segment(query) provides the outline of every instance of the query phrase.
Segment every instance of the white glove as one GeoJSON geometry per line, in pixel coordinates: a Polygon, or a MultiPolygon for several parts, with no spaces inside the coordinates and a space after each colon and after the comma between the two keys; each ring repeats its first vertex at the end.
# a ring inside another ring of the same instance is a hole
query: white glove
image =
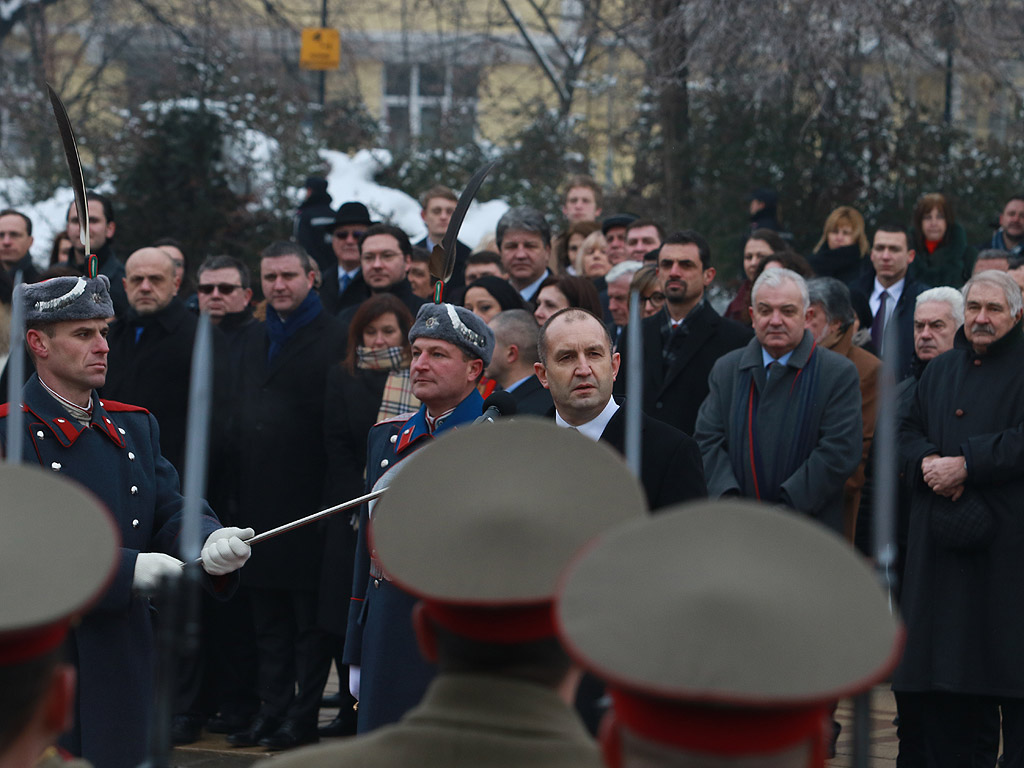
{"type": "Polygon", "coordinates": [[[161,578],[166,576],[172,578],[181,576],[183,562],[167,554],[156,552],[140,552],[137,556],[134,570],[132,587],[136,590],[145,591],[155,588],[161,578]]]}
{"type": "Polygon", "coordinates": [[[361,665],[349,665],[349,689],[352,696],[354,698],[358,701],[360,689],[360,679],[361,665]]]}
{"type": "Polygon", "coordinates": [[[242,567],[251,555],[251,548],[242,540],[252,538],[255,534],[252,528],[241,529],[236,527],[226,527],[217,530],[210,534],[201,551],[201,557],[204,571],[213,576],[219,576],[231,573],[242,567]]]}

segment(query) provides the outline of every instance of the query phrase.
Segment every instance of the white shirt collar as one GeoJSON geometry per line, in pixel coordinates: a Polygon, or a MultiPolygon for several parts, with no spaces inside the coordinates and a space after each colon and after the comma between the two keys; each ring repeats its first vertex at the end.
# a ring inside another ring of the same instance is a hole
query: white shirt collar
{"type": "Polygon", "coordinates": [[[520,295],[524,301],[530,301],[538,289],[540,285],[546,278],[550,276],[550,271],[546,268],[543,275],[534,282],[519,291],[520,295]]]}
{"type": "Polygon", "coordinates": [[[566,422],[556,410],[556,414],[555,421],[557,426],[567,428],[574,428],[581,433],[595,442],[599,440],[609,422],[619,408],[613,397],[610,397],[608,403],[599,415],[590,421],[584,424],[574,427],[566,422]]]}
{"type": "Polygon", "coordinates": [[[899,300],[905,285],[905,277],[888,288],[882,286],[876,277],[874,281],[874,289],[870,298],[872,304],[876,313],[882,291],[886,291],[893,306],[899,300]]]}

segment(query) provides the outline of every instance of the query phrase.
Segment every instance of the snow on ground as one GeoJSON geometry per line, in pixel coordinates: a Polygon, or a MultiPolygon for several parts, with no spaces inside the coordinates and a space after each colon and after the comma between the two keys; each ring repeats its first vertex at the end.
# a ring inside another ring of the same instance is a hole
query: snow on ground
{"type": "MultiPolygon", "coordinates": [[[[379,185],[373,179],[374,173],[390,159],[385,149],[360,150],[352,156],[334,150],[324,150],[319,154],[332,166],[328,178],[328,192],[332,197],[335,208],[344,202],[355,200],[365,203],[375,219],[395,224],[407,232],[414,243],[423,238],[427,232],[420,216],[421,207],[416,199],[398,190],[379,185]]],[[[67,210],[73,199],[73,193],[69,187],[60,187],[52,197],[44,200],[32,200],[27,184],[20,178],[0,179],[0,208],[14,208],[24,213],[32,220],[34,242],[31,252],[36,265],[45,268],[54,236],[65,228],[67,210]]],[[[472,203],[460,232],[459,239],[474,249],[482,239],[493,236],[497,222],[510,206],[502,200],[482,201],[477,200],[472,203]]],[[[252,159],[262,165],[268,158],[261,156],[272,149],[259,142],[259,137],[250,135],[246,137],[249,149],[259,156],[252,159]]],[[[113,192],[108,188],[100,188],[104,192],[113,192]]]]}

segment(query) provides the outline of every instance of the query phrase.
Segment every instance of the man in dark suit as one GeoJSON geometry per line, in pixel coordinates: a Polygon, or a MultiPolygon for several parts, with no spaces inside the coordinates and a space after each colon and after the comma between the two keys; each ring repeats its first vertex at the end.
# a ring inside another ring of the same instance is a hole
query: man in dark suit
{"type": "Polygon", "coordinates": [[[365,232],[372,224],[368,209],[360,202],[346,202],[339,207],[332,229],[332,248],[337,261],[337,268],[324,270],[319,294],[325,312],[335,315],[347,307],[359,304],[369,296],[370,292],[364,280],[360,267],[359,242],[365,232]]]}
{"type": "MultiPolygon", "coordinates": [[[[716,273],[707,241],[695,231],[682,231],[670,235],[658,251],[658,274],[666,299],[663,309],[642,322],[644,386],[643,405],[645,413],[692,436],[699,408],[708,393],[708,376],[714,363],[724,354],[745,345],[753,335],[751,330],[731,320],[722,318],[705,298],[705,289],[714,279],[716,273]]],[[[624,335],[620,340],[619,349],[624,361],[629,355],[624,335]]],[[[617,381],[616,392],[623,393],[622,383],[617,381]]]]}
{"type": "Polygon", "coordinates": [[[541,285],[551,273],[548,267],[551,251],[551,229],[542,213],[536,209],[526,206],[521,206],[510,209],[502,216],[496,227],[496,239],[503,266],[508,275],[509,281],[532,310],[541,285]]]}
{"type": "Polygon", "coordinates": [[[536,347],[540,331],[532,314],[524,310],[511,309],[500,313],[488,323],[495,336],[495,351],[484,375],[493,379],[515,400],[518,414],[545,416],[552,410],[553,402],[550,393],[540,382],[535,373],[534,366],[539,360],[536,347]]]}
{"type": "Polygon", "coordinates": [[[23,282],[36,282],[40,276],[32,261],[29,251],[33,243],[31,218],[20,212],[12,209],[0,210],[0,269],[12,277],[20,268],[23,282]]]}
{"type": "MultiPolygon", "coordinates": [[[[434,246],[440,244],[447,229],[452,214],[456,207],[458,199],[454,191],[445,186],[435,185],[420,195],[421,208],[421,216],[427,228],[427,236],[414,245],[433,251],[434,246]]],[[[465,286],[464,274],[466,266],[466,260],[470,253],[470,247],[456,239],[455,249],[456,259],[452,275],[446,286],[446,291],[465,286]]]]}
{"type": "MultiPolygon", "coordinates": [[[[612,386],[619,369],[619,354],[612,352],[610,338],[601,320],[584,309],[568,308],[555,313],[543,326],[538,347],[540,360],[535,366],[537,377],[550,392],[554,402],[556,424],[570,427],[595,440],[604,440],[622,454],[625,443],[625,409],[612,396],[612,386]]],[[[641,480],[652,510],[707,495],[700,452],[694,439],[671,426],[642,415],[642,457],[641,480]]]]}
{"type": "Polygon", "coordinates": [[[870,325],[873,352],[883,359],[894,358],[898,380],[911,374],[914,347],[913,332],[913,317],[917,295],[930,287],[908,276],[909,265],[914,261],[915,253],[910,247],[906,231],[899,224],[882,224],[876,231],[870,256],[874,271],[861,276],[851,287],[855,306],[864,306],[865,300],[869,307],[870,317],[861,317],[862,325],[870,325]],[[895,334],[886,338],[885,329],[889,323],[895,323],[895,334]]]}
{"type": "MultiPolygon", "coordinates": [[[[175,295],[179,285],[171,255],[159,248],[143,248],[131,254],[125,265],[126,275],[124,282],[129,308],[123,316],[112,324],[109,335],[108,375],[101,391],[103,397],[122,402],[130,402],[146,408],[159,420],[161,451],[180,474],[184,471],[185,429],[192,358],[197,319],[175,295]]],[[[227,418],[227,352],[223,335],[216,329],[213,335],[214,353],[215,420],[213,457],[219,452],[219,435],[223,434],[227,418]]]]}
{"type": "MultiPolygon", "coordinates": [[[[260,333],[248,336],[242,353],[236,409],[239,480],[239,508],[247,510],[256,528],[264,531],[322,508],[327,464],[323,433],[326,380],[329,368],[338,358],[336,319],[324,312],[313,288],[316,264],[297,243],[277,242],[261,253],[260,272],[263,292],[267,300],[267,316],[260,333]]],[[[320,528],[309,526],[262,544],[259,566],[244,581],[250,592],[259,661],[260,710],[248,727],[227,737],[232,746],[264,746],[278,750],[318,740],[317,721],[321,695],[329,673],[331,649],[327,634],[316,625],[322,544],[320,528]]]]}

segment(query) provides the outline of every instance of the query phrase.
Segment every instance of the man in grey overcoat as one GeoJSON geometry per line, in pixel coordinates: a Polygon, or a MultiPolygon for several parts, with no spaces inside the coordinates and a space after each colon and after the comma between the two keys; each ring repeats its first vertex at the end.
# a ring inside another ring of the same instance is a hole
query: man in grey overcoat
{"type": "Polygon", "coordinates": [[[859,464],[861,448],[861,400],[857,368],[846,358],[815,345],[813,337],[803,326],[809,304],[806,283],[797,273],[784,269],[766,270],[753,286],[751,314],[756,337],[744,347],[728,353],[716,362],[709,377],[710,393],[699,410],[695,433],[702,454],[709,497],[742,496],[785,505],[818,520],[841,534],[843,485],[859,464]]]}

